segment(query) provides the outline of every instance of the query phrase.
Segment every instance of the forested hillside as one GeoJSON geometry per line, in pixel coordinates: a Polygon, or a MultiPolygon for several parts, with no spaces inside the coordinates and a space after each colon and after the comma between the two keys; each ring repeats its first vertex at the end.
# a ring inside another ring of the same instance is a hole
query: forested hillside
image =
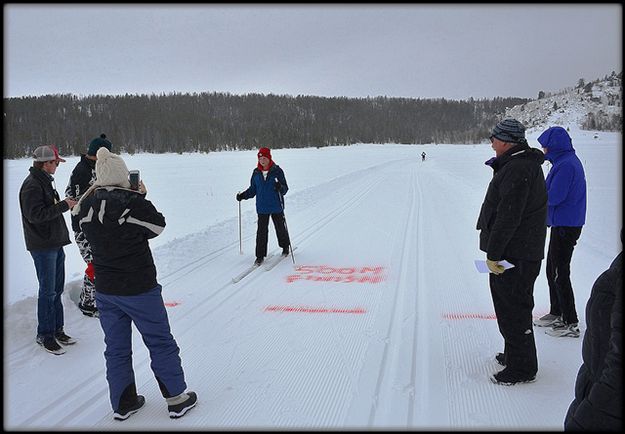
{"type": "Polygon", "coordinates": [[[262,145],[278,148],[290,148],[368,143],[476,143],[485,139],[493,125],[504,113],[506,109],[530,101],[522,98],[501,98],[460,101],[441,99],[416,99],[383,97],[359,98],[246,94],[212,93],[174,94],[155,95],[92,96],[52,95],[4,99],[4,158],[17,158],[29,156],[33,149],[42,144],[55,143],[63,155],[77,155],[85,152],[86,144],[93,138],[104,132],[115,145],[117,152],[205,152],[229,149],[250,149],[262,145]]]}

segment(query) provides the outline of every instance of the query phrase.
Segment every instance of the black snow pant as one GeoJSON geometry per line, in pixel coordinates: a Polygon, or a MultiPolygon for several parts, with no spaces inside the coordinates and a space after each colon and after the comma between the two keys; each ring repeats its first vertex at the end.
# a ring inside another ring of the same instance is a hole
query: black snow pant
{"type": "Polygon", "coordinates": [[[284,213],[269,214],[258,214],[256,241],[256,258],[263,258],[267,255],[268,233],[269,218],[271,215],[278,240],[279,246],[283,249],[287,249],[290,244],[289,236],[286,227],[284,213]]]}
{"type": "Polygon", "coordinates": [[[504,353],[506,369],[517,373],[521,376],[534,376],[538,370],[538,365],[532,320],[532,312],[534,305],[533,291],[535,281],[540,271],[541,261],[528,261],[513,259],[507,260],[516,266],[499,275],[489,274],[490,287],[499,330],[504,339],[504,353]]]}
{"type": "Polygon", "coordinates": [[[570,278],[570,265],[574,248],[581,234],[582,227],[562,227],[552,227],[550,230],[550,238],[546,266],[546,274],[549,288],[550,300],[550,314],[554,315],[561,316],[564,323],[569,324],[578,323],[573,290],[570,278]]]}

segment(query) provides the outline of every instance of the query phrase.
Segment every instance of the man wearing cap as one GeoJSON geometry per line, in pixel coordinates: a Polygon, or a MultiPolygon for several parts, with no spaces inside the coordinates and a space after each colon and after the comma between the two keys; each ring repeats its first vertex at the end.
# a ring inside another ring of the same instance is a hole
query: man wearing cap
{"type": "Polygon", "coordinates": [[[65,353],[62,346],[74,344],[75,340],[64,333],[64,316],[61,296],[64,288],[65,276],[64,265],[65,257],[63,246],[70,243],[69,234],[63,214],[75,205],[76,201],[70,198],[60,199],[56,189],[53,176],[60,162],[66,162],[59,155],[55,145],[46,145],[35,148],[33,166],[29,169],[30,173],[24,181],[19,192],[20,207],[26,247],[33,259],[39,283],[37,311],[38,322],[36,340],[46,351],[58,355],[65,353]]]}
{"type": "Polygon", "coordinates": [[[505,119],[497,124],[493,130],[490,139],[495,156],[486,162],[495,171],[489,185],[478,217],[477,228],[480,232],[480,249],[486,253],[486,263],[490,271],[489,283],[499,329],[504,339],[504,352],[496,355],[495,360],[505,368],[490,378],[496,384],[510,385],[534,381],[538,366],[532,322],[532,311],[534,306],[533,291],[535,281],[539,273],[544,253],[546,233],[547,193],[541,165],[544,161],[544,153],[538,149],[530,148],[525,138],[525,127],[516,119],[505,119]],[[506,270],[500,262],[504,259],[515,266],[506,270]]]}
{"type": "MultiPolygon", "coordinates": [[[[107,139],[105,134],[101,134],[100,136],[93,139],[90,143],[86,154],[81,154],[81,158],[73,170],[68,184],[65,191],[65,196],[78,201],[84,193],[96,180],[96,172],[95,167],[98,149],[104,147],[111,151],[112,146],[111,142],[107,139]]],[[[93,264],[92,265],[93,258],[90,245],[79,226],[79,220],[76,215],[72,215],[71,220],[75,239],[80,253],[87,265],[83,278],[81,293],[78,307],[84,315],[92,317],[98,317],[98,311],[95,302],[95,278],[93,264]]]]}
{"type": "Polygon", "coordinates": [[[282,196],[287,193],[288,187],[283,170],[273,162],[269,148],[261,147],[257,155],[258,159],[258,165],[253,171],[248,189],[236,195],[237,201],[248,199],[256,197],[256,208],[258,216],[255,253],[256,257],[255,264],[260,265],[267,254],[268,230],[269,218],[272,217],[279,245],[283,250],[282,255],[286,257],[289,253],[290,240],[285,223],[282,196]]]}

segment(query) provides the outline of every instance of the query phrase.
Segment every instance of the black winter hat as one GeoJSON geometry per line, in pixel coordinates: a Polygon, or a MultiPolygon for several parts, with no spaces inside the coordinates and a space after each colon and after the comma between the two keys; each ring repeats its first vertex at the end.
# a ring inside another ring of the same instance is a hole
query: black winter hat
{"type": "Polygon", "coordinates": [[[105,134],[103,133],[98,137],[93,139],[90,143],[88,148],[87,155],[94,156],[96,155],[98,150],[102,147],[104,147],[111,151],[112,146],[111,142],[107,139],[105,134]]]}
{"type": "Polygon", "coordinates": [[[525,132],[525,126],[515,119],[509,118],[498,123],[494,128],[491,134],[490,138],[496,138],[504,142],[517,143],[526,143],[525,132]]]}

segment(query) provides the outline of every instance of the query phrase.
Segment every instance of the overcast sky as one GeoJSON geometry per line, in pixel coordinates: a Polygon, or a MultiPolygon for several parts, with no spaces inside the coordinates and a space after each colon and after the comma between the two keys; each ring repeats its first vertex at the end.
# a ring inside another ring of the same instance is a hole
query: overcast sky
{"type": "Polygon", "coordinates": [[[622,8],[621,4],[541,5],[438,5],[432,4],[364,5],[252,5],[197,4],[181,5],[76,5],[4,4],[4,97],[66,93],[78,95],[189,92],[221,92],[360,97],[375,96],[460,99],[514,96],[536,98],[540,90],[548,92],[574,86],[580,78],[591,80],[622,70],[622,8]]]}

